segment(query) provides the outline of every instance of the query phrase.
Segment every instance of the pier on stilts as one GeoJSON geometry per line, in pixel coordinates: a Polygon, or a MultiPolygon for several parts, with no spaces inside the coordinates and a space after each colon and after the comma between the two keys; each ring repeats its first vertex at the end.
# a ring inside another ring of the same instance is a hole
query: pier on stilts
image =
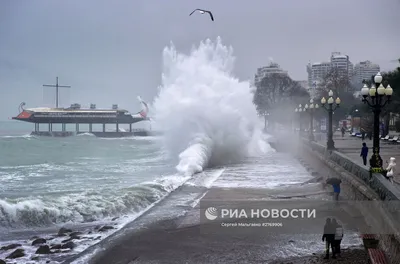
{"type": "Polygon", "coordinates": [[[57,131],[53,130],[53,125],[58,123],[34,123],[34,131],[32,131],[31,135],[38,136],[64,137],[88,133],[92,134],[98,137],[116,138],[120,137],[143,136],[148,136],[152,132],[142,129],[132,129],[132,123],[129,124],[129,130],[125,131],[121,131],[119,127],[120,123],[109,124],[103,123],[101,131],[93,131],[93,125],[98,125],[91,123],[75,123],[75,129],[71,130],[67,130],[67,123],[61,123],[61,131],[57,131]],[[115,131],[107,131],[106,127],[111,125],[115,127],[115,131]],[[41,124],[47,124],[47,129],[43,130],[39,129],[41,124]],[[81,129],[81,125],[87,125],[89,129],[81,129]]]}
{"type": "Polygon", "coordinates": [[[76,135],[86,133],[90,133],[99,137],[119,137],[142,136],[147,136],[152,133],[144,129],[133,129],[132,124],[143,121],[151,121],[147,116],[148,110],[147,104],[139,97],[138,98],[142,106],[142,110],[135,114],[131,114],[126,110],[118,108],[118,105],[114,104],[111,109],[97,109],[95,104],[91,104],[89,109],[85,109],[81,108],[80,104],[73,104],[67,108],[61,108],[58,106],[59,88],[69,88],[72,86],[63,86],[59,85],[57,76],[55,85],[42,85],[45,87],[52,87],[56,88],[56,108],[31,108],[25,109],[25,103],[21,103],[19,107],[19,114],[11,119],[27,122],[34,123],[34,130],[31,134],[37,136],[42,136],[63,137],[76,135]],[[55,125],[61,125],[61,131],[53,129],[55,125]],[[99,125],[103,128],[99,131],[94,128],[95,125],[99,125]],[[122,125],[129,126],[128,130],[120,129],[122,125]],[[114,127],[109,131],[105,128],[110,125],[114,127]],[[46,129],[40,129],[43,124],[47,125],[46,129]],[[73,129],[67,129],[72,125],[76,127],[73,129]],[[82,129],[82,125],[86,125],[87,129],[82,129]]]}

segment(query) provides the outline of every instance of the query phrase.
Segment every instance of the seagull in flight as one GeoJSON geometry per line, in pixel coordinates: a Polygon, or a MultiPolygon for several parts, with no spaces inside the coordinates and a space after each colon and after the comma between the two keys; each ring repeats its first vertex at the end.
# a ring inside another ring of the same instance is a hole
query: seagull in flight
{"type": "Polygon", "coordinates": [[[213,15],[212,15],[211,11],[200,9],[195,9],[195,10],[191,12],[189,16],[191,16],[194,12],[199,11],[199,13],[203,14],[207,13],[209,14],[212,21],[214,21],[213,15]]]}

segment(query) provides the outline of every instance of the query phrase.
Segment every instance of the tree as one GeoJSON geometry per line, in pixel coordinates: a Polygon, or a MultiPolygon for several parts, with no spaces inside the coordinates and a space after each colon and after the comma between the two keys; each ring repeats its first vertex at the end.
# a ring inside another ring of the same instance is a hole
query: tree
{"type": "Polygon", "coordinates": [[[370,111],[370,113],[365,113],[361,118],[361,128],[363,128],[365,132],[369,133],[373,133],[374,119],[373,115],[370,111]]]}
{"type": "Polygon", "coordinates": [[[328,93],[331,89],[338,97],[343,96],[344,93],[352,93],[352,86],[349,78],[348,77],[347,73],[343,71],[336,67],[332,67],[323,78],[321,83],[318,85],[316,93],[321,97],[328,97],[328,93]]]}
{"type": "MultiPolygon", "coordinates": [[[[393,93],[390,104],[387,104],[382,110],[382,115],[384,118],[384,122],[386,130],[386,135],[389,131],[389,127],[391,115],[392,113],[396,115],[400,113],[400,67],[398,67],[394,70],[383,74],[383,86],[385,86],[386,87],[389,83],[393,90],[393,93]]],[[[400,64],[400,60],[399,58],[399,62],[400,64]]]]}
{"type": "Polygon", "coordinates": [[[256,106],[257,112],[265,118],[265,124],[268,117],[270,121],[287,121],[289,120],[284,120],[287,115],[281,114],[289,110],[293,112],[295,107],[295,103],[305,98],[309,98],[308,92],[297,82],[291,79],[287,74],[277,73],[272,73],[263,78],[260,83],[256,84],[256,89],[254,95],[253,101],[256,106]]]}
{"type": "MultiPolygon", "coordinates": [[[[394,70],[383,74],[383,85],[386,87],[389,83],[393,90],[393,94],[391,99],[391,103],[387,106],[385,110],[389,112],[398,113],[396,114],[400,113],[400,67],[398,67],[394,70]]],[[[400,60],[399,58],[399,62],[400,64],[400,60]]]]}
{"type": "Polygon", "coordinates": [[[341,99],[342,103],[339,108],[335,112],[333,118],[335,122],[344,119],[346,115],[350,113],[352,108],[355,104],[359,103],[358,99],[354,95],[354,89],[353,89],[349,78],[346,72],[341,71],[338,67],[332,67],[324,77],[321,82],[318,86],[316,92],[319,98],[323,97],[327,98],[330,90],[334,93],[334,96],[337,96],[341,99]]]}
{"type": "Polygon", "coordinates": [[[397,120],[395,123],[395,130],[396,132],[400,132],[400,120],[397,120]]]}
{"type": "Polygon", "coordinates": [[[375,75],[372,75],[370,79],[365,80],[365,78],[362,82],[362,85],[366,84],[368,87],[372,87],[370,86],[374,83],[374,79],[375,75]]]}

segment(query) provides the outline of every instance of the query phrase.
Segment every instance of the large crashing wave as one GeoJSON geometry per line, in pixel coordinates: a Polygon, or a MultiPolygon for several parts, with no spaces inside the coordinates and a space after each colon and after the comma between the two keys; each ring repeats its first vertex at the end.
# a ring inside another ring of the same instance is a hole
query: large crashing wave
{"type": "Polygon", "coordinates": [[[72,223],[97,221],[112,217],[141,212],[162,198],[177,187],[172,184],[164,185],[164,179],[152,183],[144,184],[140,186],[119,189],[107,194],[99,192],[91,191],[79,194],[64,195],[60,197],[45,197],[10,199],[0,199],[0,229],[5,228],[43,227],[61,223],[72,223]]]}
{"type": "Polygon", "coordinates": [[[222,44],[221,39],[217,38],[216,43],[209,40],[200,43],[197,48],[193,48],[189,55],[178,53],[173,45],[164,49],[163,54],[164,65],[161,85],[159,93],[154,102],[155,118],[155,125],[164,132],[166,149],[173,155],[179,155],[178,171],[188,174],[193,174],[202,170],[207,167],[236,162],[249,155],[258,155],[271,149],[267,143],[263,141],[259,120],[254,106],[252,102],[252,95],[249,82],[242,82],[233,76],[232,72],[234,64],[233,49],[222,44]]]}

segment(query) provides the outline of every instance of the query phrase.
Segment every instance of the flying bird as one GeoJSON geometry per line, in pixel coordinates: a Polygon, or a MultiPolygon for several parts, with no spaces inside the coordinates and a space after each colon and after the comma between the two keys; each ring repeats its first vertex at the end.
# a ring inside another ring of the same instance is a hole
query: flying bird
{"type": "Polygon", "coordinates": [[[189,16],[191,16],[194,12],[199,11],[200,14],[203,14],[208,13],[209,14],[212,21],[214,21],[213,15],[212,15],[211,11],[199,9],[195,9],[195,10],[191,12],[189,16]]]}

